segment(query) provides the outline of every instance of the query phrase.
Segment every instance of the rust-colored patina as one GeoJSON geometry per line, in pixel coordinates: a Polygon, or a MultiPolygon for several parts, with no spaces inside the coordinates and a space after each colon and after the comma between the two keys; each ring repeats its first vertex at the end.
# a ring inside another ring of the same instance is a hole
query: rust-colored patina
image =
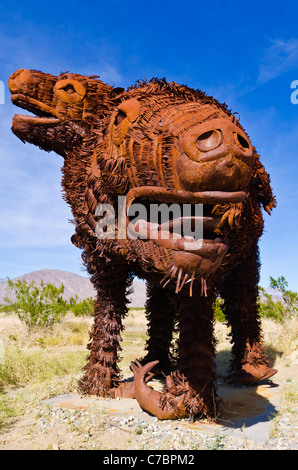
{"type": "Polygon", "coordinates": [[[276,371],[270,367],[262,346],[262,337],[257,310],[259,267],[258,241],[263,231],[262,207],[270,213],[275,204],[268,175],[262,165],[259,156],[239,122],[226,106],[201,92],[176,84],[156,79],[136,85],[127,90],[107,85],[96,77],[65,73],[55,76],[36,71],[23,69],[15,72],[9,81],[13,104],[32,112],[34,116],[15,115],[12,130],[23,141],[32,143],[47,151],[54,151],[64,157],[62,184],[65,198],[74,215],[75,233],[71,241],[82,250],[82,258],[97,292],[88,363],[79,387],[83,392],[105,396],[135,397],[142,408],[162,419],[175,419],[188,416],[212,418],[218,411],[214,357],[213,304],[218,294],[224,299],[226,318],[231,327],[232,345],[231,371],[227,383],[253,383],[272,376],[276,371]],[[127,314],[127,296],[134,274],[147,281],[146,313],[148,320],[147,355],[131,364],[134,382],[122,382],[118,365],[123,317],[127,314]],[[147,219],[130,220],[128,210],[137,203],[149,210],[153,204],[189,204],[191,215],[170,220],[168,225],[147,219]],[[99,237],[96,230],[100,217],[97,209],[99,204],[108,204],[115,208],[114,236],[99,237]],[[199,220],[203,225],[203,238],[198,240],[178,231],[185,222],[193,223],[199,220]],[[120,229],[121,211],[117,209],[118,196],[126,196],[125,225],[139,237],[123,236],[120,229]],[[159,370],[167,373],[166,388],[161,392],[151,389],[146,382],[159,370]],[[191,211],[203,203],[204,211],[201,217],[191,211]],[[179,331],[179,338],[172,348],[173,329],[179,331]]]}

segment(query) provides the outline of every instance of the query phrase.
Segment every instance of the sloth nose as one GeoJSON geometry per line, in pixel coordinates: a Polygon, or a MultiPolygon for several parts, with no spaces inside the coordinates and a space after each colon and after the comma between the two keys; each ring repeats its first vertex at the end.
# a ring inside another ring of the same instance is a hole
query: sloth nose
{"type": "Polygon", "coordinates": [[[191,160],[198,162],[206,162],[226,157],[227,163],[229,159],[228,155],[243,158],[250,158],[252,155],[252,148],[250,143],[245,134],[230,121],[226,119],[215,119],[215,120],[198,125],[195,126],[186,132],[183,138],[183,143],[184,151],[191,160]]]}
{"type": "Polygon", "coordinates": [[[246,186],[250,177],[252,161],[252,148],[250,143],[244,132],[229,119],[218,118],[213,120],[207,121],[196,125],[186,131],[180,141],[179,155],[176,161],[176,166],[177,176],[180,184],[183,189],[191,191],[211,190],[237,190],[246,186]]]}
{"type": "Polygon", "coordinates": [[[30,83],[34,81],[33,75],[31,71],[29,70],[24,69],[20,69],[16,71],[10,76],[10,77],[8,81],[8,85],[11,93],[14,94],[19,92],[22,88],[24,84],[29,85],[30,87],[30,83]]]}
{"type": "Polygon", "coordinates": [[[24,69],[20,69],[16,71],[10,76],[10,77],[8,81],[8,85],[11,92],[14,93],[18,92],[21,82],[23,82],[22,77],[22,75],[24,71],[24,69]]]}

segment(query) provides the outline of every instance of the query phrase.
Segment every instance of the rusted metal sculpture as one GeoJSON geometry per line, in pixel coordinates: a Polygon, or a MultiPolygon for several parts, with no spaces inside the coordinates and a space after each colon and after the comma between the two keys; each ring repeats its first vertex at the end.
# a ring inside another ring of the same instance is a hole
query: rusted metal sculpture
{"type": "Polygon", "coordinates": [[[82,258],[97,292],[89,360],[79,387],[84,393],[106,396],[135,397],[142,408],[162,419],[176,419],[182,417],[212,417],[217,413],[218,402],[214,361],[215,343],[213,332],[213,303],[218,294],[224,299],[226,317],[231,328],[232,344],[232,361],[227,383],[254,383],[275,374],[264,353],[257,304],[259,272],[259,257],[258,242],[263,230],[262,205],[269,214],[275,204],[268,176],[244,129],[226,106],[199,91],[157,79],[137,84],[126,91],[103,83],[97,77],[66,73],[56,76],[30,70],[18,70],[9,79],[13,104],[32,112],[34,116],[15,115],[12,130],[23,141],[32,143],[47,151],[54,151],[64,157],[62,185],[65,199],[70,206],[74,217],[75,231],[72,242],[83,250],[82,258]],[[127,293],[134,275],[146,280],[148,288],[146,310],[148,322],[147,356],[131,364],[134,382],[122,382],[118,365],[123,317],[127,314],[127,293]],[[167,227],[157,221],[128,218],[129,208],[137,203],[149,210],[153,204],[190,205],[190,216],[171,219],[167,227]],[[100,202],[115,208],[114,236],[99,237],[95,228],[104,215],[96,211],[100,202]],[[121,236],[120,223],[123,214],[117,205],[117,196],[126,196],[126,225],[140,237],[121,236]],[[203,225],[204,239],[198,240],[180,231],[184,222],[195,223],[198,219],[203,225]],[[161,393],[146,385],[153,372],[167,371],[166,388],[161,393]],[[179,336],[175,357],[169,353],[174,325],[178,326],[179,336]],[[203,203],[204,213],[202,218],[191,211],[203,203]]]}

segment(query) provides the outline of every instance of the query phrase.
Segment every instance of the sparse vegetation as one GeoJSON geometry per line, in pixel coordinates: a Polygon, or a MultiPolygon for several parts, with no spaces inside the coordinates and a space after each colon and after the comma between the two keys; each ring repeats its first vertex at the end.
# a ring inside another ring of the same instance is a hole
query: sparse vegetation
{"type": "Polygon", "coordinates": [[[282,276],[276,280],[272,277],[270,277],[270,287],[280,294],[281,300],[274,301],[272,295],[268,294],[261,286],[260,291],[264,299],[259,301],[259,313],[261,317],[266,318],[270,318],[277,321],[281,322],[281,323],[290,318],[297,316],[298,312],[298,293],[295,292],[288,289],[288,284],[284,277],[282,276]]]}
{"type": "MultiPolygon", "coordinates": [[[[275,299],[263,288],[259,286],[260,297],[258,302],[259,314],[261,318],[271,319],[282,323],[290,318],[297,317],[298,311],[298,293],[288,289],[288,284],[285,278],[281,275],[277,280],[270,276],[270,287],[276,291],[280,296],[280,300],[275,299]]],[[[217,297],[213,306],[215,319],[220,322],[224,323],[226,320],[224,309],[224,301],[219,297],[217,297]]]]}
{"type": "Polygon", "coordinates": [[[65,351],[61,355],[61,351],[55,350],[56,351],[37,348],[21,349],[16,345],[10,344],[5,353],[5,361],[3,365],[0,365],[0,390],[8,386],[22,387],[30,383],[42,383],[50,379],[60,376],[77,373],[81,370],[86,359],[86,352],[81,350],[77,351],[65,351]]]}
{"type": "Polygon", "coordinates": [[[223,323],[227,320],[226,319],[224,312],[224,301],[219,297],[217,297],[214,303],[213,308],[214,312],[214,316],[215,320],[220,322],[223,323]]]}
{"type": "Polygon", "coordinates": [[[50,283],[44,284],[42,279],[38,287],[33,281],[29,284],[24,280],[20,280],[16,281],[8,280],[7,290],[8,294],[5,299],[10,309],[16,312],[20,320],[30,329],[37,327],[46,327],[54,324],[60,321],[69,309],[69,304],[62,296],[64,289],[63,283],[59,288],[50,283]]]}
{"type": "MultiPolygon", "coordinates": [[[[89,314],[76,315],[72,308],[60,317],[60,322],[45,326],[37,326],[29,329],[16,312],[0,312],[0,339],[4,347],[4,360],[0,361],[0,428],[14,423],[26,414],[29,404],[36,406],[43,399],[64,393],[76,391],[77,381],[82,375],[82,369],[86,362],[89,333],[93,319],[89,314]]],[[[282,360],[284,365],[291,365],[292,355],[297,349],[298,319],[293,307],[290,314],[284,315],[282,321],[273,317],[262,318],[266,350],[273,364],[282,360]]],[[[131,361],[144,355],[144,346],[146,342],[146,321],[144,309],[130,309],[124,321],[125,329],[122,334],[123,346],[121,365],[124,376],[131,375],[129,367],[131,361]]],[[[229,328],[223,322],[222,302],[220,299],[215,306],[218,314],[215,324],[215,332],[218,343],[216,360],[219,378],[226,375],[230,357],[229,328]]],[[[225,449],[228,443],[222,434],[217,434],[212,438],[208,438],[203,446],[199,440],[189,447],[217,450],[225,449]]],[[[297,403],[297,387],[289,381],[283,404],[285,412],[292,415],[297,403]]],[[[143,424],[138,423],[131,433],[123,433],[130,437],[151,439],[143,424]]],[[[279,436],[280,415],[272,416],[272,436],[279,436]]],[[[290,297],[293,306],[296,297],[290,297]]],[[[285,298],[289,291],[284,289],[285,298]]]]}
{"type": "Polygon", "coordinates": [[[75,317],[89,316],[93,315],[94,301],[91,297],[80,301],[77,297],[65,300],[62,295],[64,292],[64,284],[58,287],[51,283],[45,284],[42,279],[38,287],[33,281],[29,284],[24,280],[13,281],[8,279],[7,286],[7,296],[5,297],[6,305],[0,306],[0,311],[8,313],[12,311],[16,313],[21,321],[31,330],[42,327],[43,328],[51,327],[62,320],[67,313],[71,311],[75,317]]]}
{"type": "Polygon", "coordinates": [[[219,433],[216,433],[214,437],[208,440],[206,444],[206,448],[209,450],[223,450],[225,446],[224,440],[225,442],[225,436],[219,433]]]}
{"type": "Polygon", "coordinates": [[[85,316],[90,316],[93,314],[94,306],[94,299],[90,298],[84,299],[81,301],[76,300],[78,299],[71,299],[70,304],[71,310],[76,317],[85,316]]]}

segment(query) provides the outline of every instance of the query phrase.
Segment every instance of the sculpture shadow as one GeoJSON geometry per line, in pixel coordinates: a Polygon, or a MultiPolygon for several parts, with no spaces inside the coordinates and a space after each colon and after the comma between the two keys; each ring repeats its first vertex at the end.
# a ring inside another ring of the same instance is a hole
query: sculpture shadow
{"type": "MultiPolygon", "coordinates": [[[[276,406],[272,401],[276,393],[275,390],[278,385],[269,379],[252,385],[229,385],[224,383],[224,379],[227,375],[229,371],[229,363],[231,355],[231,351],[227,349],[217,352],[216,357],[216,362],[218,378],[217,384],[218,388],[218,394],[222,401],[216,423],[226,427],[239,428],[244,426],[247,428],[256,424],[270,421],[277,411],[276,406]]],[[[270,357],[273,366],[274,360],[279,354],[278,350],[270,350],[270,357]]]]}
{"type": "MultiPolygon", "coordinates": [[[[227,349],[217,352],[215,360],[218,374],[217,385],[217,393],[221,400],[219,414],[212,423],[228,428],[240,429],[244,426],[246,429],[259,423],[265,423],[270,421],[277,412],[276,406],[272,401],[276,394],[275,388],[280,387],[269,379],[253,385],[229,385],[224,383],[224,378],[228,375],[231,352],[228,348],[227,349]]],[[[166,385],[166,374],[157,374],[147,385],[161,392],[166,385]]],[[[133,376],[125,378],[129,382],[133,380],[133,376]]],[[[200,419],[194,419],[198,423],[200,419]]]]}
{"type": "Polygon", "coordinates": [[[277,387],[278,385],[270,383],[270,381],[265,382],[252,386],[230,385],[220,384],[218,388],[218,394],[222,400],[219,417],[216,419],[216,423],[226,427],[237,428],[248,427],[261,423],[269,422],[277,412],[276,406],[271,400],[272,396],[271,389],[277,387]]]}

